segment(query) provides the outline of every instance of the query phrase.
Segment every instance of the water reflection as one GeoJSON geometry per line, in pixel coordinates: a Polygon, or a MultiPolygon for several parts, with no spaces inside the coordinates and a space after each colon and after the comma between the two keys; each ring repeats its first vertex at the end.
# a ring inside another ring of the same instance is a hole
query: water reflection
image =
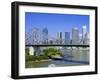
{"type": "Polygon", "coordinates": [[[26,64],[27,69],[28,68],[32,68],[35,67],[33,68],[38,67],[38,68],[41,67],[47,67],[51,66],[49,67],[63,66],[74,66],[78,65],[76,66],[81,65],[89,65],[90,50],[89,47],[60,47],[54,46],[56,47],[40,47],[39,49],[40,53],[43,49],[51,48],[55,48],[58,49],[62,52],[62,56],[60,60],[57,60],[51,59],[44,61],[46,60],[42,61],[35,61],[31,62],[33,61],[28,62],[27,60],[26,64]]]}
{"type": "Polygon", "coordinates": [[[76,47],[78,48],[74,47],[64,47],[61,49],[64,56],[64,58],[70,59],[71,60],[84,61],[89,62],[89,47],[84,47],[86,48],[82,47],[76,47]]]}

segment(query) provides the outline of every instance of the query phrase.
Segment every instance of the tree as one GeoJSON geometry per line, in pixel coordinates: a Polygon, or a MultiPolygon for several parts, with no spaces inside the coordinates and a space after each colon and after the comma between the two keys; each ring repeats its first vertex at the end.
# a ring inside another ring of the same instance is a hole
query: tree
{"type": "Polygon", "coordinates": [[[59,49],[53,48],[48,48],[43,50],[43,54],[49,56],[58,55],[62,55],[61,51],[59,49]]]}
{"type": "Polygon", "coordinates": [[[25,48],[25,54],[28,55],[29,55],[29,48],[25,48]]]}

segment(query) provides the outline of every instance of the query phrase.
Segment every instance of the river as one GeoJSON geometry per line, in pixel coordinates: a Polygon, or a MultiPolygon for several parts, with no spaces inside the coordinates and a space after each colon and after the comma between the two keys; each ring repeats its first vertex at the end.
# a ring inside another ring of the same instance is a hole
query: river
{"type": "Polygon", "coordinates": [[[90,57],[89,53],[90,55],[89,51],[89,47],[85,48],[79,47],[81,48],[74,48],[76,47],[70,48],[68,48],[64,47],[66,48],[61,48],[61,50],[64,56],[64,57],[62,58],[66,60],[52,60],[52,59],[48,61],[43,62],[39,62],[35,63],[31,62],[26,63],[28,69],[29,68],[34,68],[37,67],[35,68],[46,67],[55,67],[68,66],[72,66],[85,65],[89,65],[89,55],[90,57]]]}

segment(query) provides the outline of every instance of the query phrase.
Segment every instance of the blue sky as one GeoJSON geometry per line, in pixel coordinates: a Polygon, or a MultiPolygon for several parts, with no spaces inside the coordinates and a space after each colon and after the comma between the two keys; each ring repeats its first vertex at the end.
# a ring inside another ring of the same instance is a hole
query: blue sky
{"type": "Polygon", "coordinates": [[[30,32],[33,27],[36,27],[40,29],[41,30],[46,27],[48,29],[49,35],[54,36],[52,37],[56,36],[57,32],[63,32],[64,35],[64,32],[70,32],[71,34],[72,28],[77,27],[79,30],[81,34],[82,32],[82,26],[85,25],[87,26],[88,33],[89,31],[89,16],[87,15],[80,15],[66,14],[59,14],[45,13],[40,13],[26,12],[25,15],[25,26],[26,32],[30,32]]]}

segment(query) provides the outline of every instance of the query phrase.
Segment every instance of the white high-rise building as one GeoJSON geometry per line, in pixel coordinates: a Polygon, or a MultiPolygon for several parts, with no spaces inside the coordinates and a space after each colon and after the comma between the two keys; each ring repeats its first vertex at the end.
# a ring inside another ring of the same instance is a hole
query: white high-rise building
{"type": "Polygon", "coordinates": [[[82,34],[80,32],[79,37],[79,44],[82,45],[83,44],[82,41],[82,34]]]}
{"type": "Polygon", "coordinates": [[[85,36],[86,38],[87,28],[85,24],[82,28],[82,39],[84,45],[85,43],[85,38],[86,40],[85,36]]]}
{"type": "Polygon", "coordinates": [[[72,44],[75,45],[79,45],[79,32],[78,28],[73,28],[72,31],[72,44]]]}
{"type": "Polygon", "coordinates": [[[87,31],[87,28],[85,24],[82,28],[82,30],[83,38],[84,38],[87,31]]]}
{"type": "Polygon", "coordinates": [[[90,42],[90,34],[88,32],[87,39],[87,43],[89,46],[90,42]]]}
{"type": "Polygon", "coordinates": [[[89,42],[90,37],[88,31],[85,35],[84,43],[85,45],[89,45],[89,44],[90,40],[89,42]]]}

